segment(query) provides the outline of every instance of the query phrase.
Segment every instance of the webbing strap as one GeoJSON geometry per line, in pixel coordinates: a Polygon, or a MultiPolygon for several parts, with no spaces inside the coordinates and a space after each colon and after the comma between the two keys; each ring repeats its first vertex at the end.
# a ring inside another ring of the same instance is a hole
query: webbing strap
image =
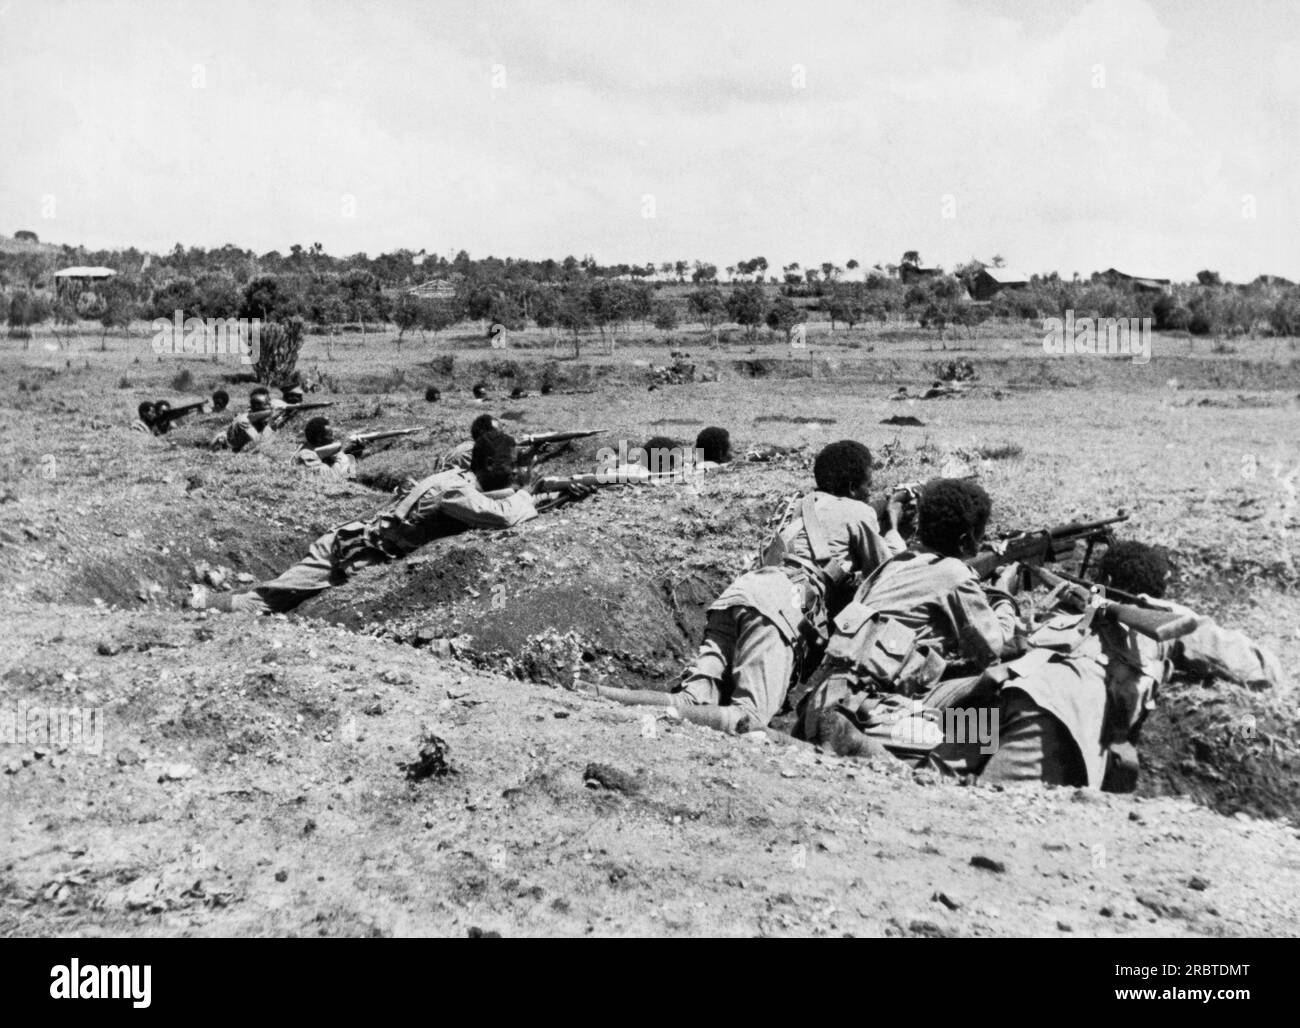
{"type": "Polygon", "coordinates": [[[445,475],[446,471],[436,473],[416,483],[402,499],[393,511],[393,515],[400,520],[405,520],[410,512],[424,495],[434,488],[437,480],[445,475]]]}

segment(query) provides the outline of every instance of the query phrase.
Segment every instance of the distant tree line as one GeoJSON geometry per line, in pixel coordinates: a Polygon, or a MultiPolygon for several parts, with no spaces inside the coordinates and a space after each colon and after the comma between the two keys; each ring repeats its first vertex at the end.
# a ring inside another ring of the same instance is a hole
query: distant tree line
{"type": "Polygon", "coordinates": [[[782,333],[815,312],[836,327],[897,321],[939,330],[969,328],[989,318],[1036,320],[1074,310],[1077,317],[1151,317],[1155,329],[1213,336],[1300,335],[1300,287],[1263,276],[1246,286],[1227,284],[1212,270],[1159,293],[1108,282],[1102,275],[1066,280],[1055,273],[1034,276],[1025,287],[1004,289],[985,304],[971,302],[971,287],[983,264],[974,260],[951,271],[921,268],[917,251],[907,251],[898,265],[877,266],[861,276],[857,260],[815,267],[783,266],[779,280],[764,257],[746,258],[726,267],[727,282],[720,282],[716,265],[701,261],[600,265],[590,256],[557,260],[473,259],[463,250],[453,258],[401,250],[377,256],[332,257],[318,243],[260,255],[231,246],[209,250],[177,246],[168,254],[153,257],[135,249],[91,252],[82,248],[0,253],[0,307],[6,314],[11,337],[29,337],[32,326],[50,321],[57,333],[90,319],[100,325],[103,339],[137,319],[184,317],[253,318],[282,323],[298,316],[317,331],[333,335],[346,326],[360,331],[395,324],[400,346],[408,334],[438,333],[463,322],[498,323],[515,330],[530,324],[567,336],[580,354],[583,337],[595,332],[611,352],[620,333],[636,323],[670,331],[687,322],[713,329],[724,323],[737,324],[751,337],[764,327],[782,333]],[[103,265],[119,273],[72,298],[57,299],[48,286],[53,269],[74,265],[103,265]]]}

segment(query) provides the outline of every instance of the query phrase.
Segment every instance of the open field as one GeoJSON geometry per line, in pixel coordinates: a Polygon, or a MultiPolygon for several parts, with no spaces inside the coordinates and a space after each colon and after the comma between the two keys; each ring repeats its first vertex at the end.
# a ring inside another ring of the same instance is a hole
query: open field
{"type": "Polygon", "coordinates": [[[188,369],[195,398],[223,385],[241,407],[247,368],[206,359],[154,355],[139,325],[134,338],[0,340],[1,509],[0,608],[9,637],[0,666],[0,709],[71,705],[104,709],[102,753],[0,745],[4,867],[0,933],[463,934],[471,928],[516,933],[1292,935],[1300,924],[1300,740],[1294,683],[1283,695],[1169,689],[1148,728],[1141,796],[963,788],[921,775],[659,721],[564,690],[574,676],[667,688],[696,644],[706,603],[749,560],[773,505],[809,480],[812,455],[829,440],[856,437],[872,447],[880,487],[957,468],[976,472],[994,499],[994,533],[1129,510],[1125,535],[1168,547],[1177,565],[1172,596],[1258,639],[1293,669],[1300,664],[1300,362],[1288,340],[1238,341],[1232,354],[1187,339],[1156,337],[1153,361],[1045,356],[1032,329],[945,339],[917,331],[812,331],[806,357],[764,338],[713,348],[694,332],[621,337],[611,357],[593,337],[575,361],[567,338],[527,332],[503,352],[469,331],[397,344],[393,333],[310,340],[299,360],[345,429],[428,428],[363,461],[358,483],[320,485],[289,468],[290,439],[252,458],[199,448],[225,418],[190,419],[164,442],[126,430],[141,399],[182,396],[171,382],[188,369]],[[590,469],[596,447],[726,425],[737,447],[791,446],[787,457],[732,468],[691,488],[611,489],[506,533],[468,535],[434,545],[401,564],[369,570],[291,616],[252,620],[183,609],[196,562],[264,579],[291,563],[323,529],[373,510],[402,475],[421,472],[487,408],[525,430],[601,427],[608,432],[554,463],[556,471],[590,469]],[[938,360],[973,361],[980,376],[959,398],[897,402],[892,393],[929,385],[938,360]],[[408,785],[397,765],[414,759],[424,728],[447,740],[457,773],[408,785]],[[698,381],[649,389],[671,346],[691,352],[698,381]],[[585,788],[587,764],[611,764],[632,776],[622,790],[585,788]],[[1005,862],[1004,874],[969,866],[976,854],[1005,862]],[[921,419],[920,428],[881,425],[899,413],[921,419]],[[469,395],[480,380],[493,391],[486,408],[469,395]]]}

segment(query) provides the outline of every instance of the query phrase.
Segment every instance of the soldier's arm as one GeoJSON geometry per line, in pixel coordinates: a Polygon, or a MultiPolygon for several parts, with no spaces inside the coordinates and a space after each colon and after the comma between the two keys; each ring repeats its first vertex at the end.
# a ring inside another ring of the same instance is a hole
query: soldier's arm
{"type": "Polygon", "coordinates": [[[1280,688],[1285,684],[1285,675],[1276,656],[1253,641],[1242,632],[1221,627],[1212,618],[1202,617],[1196,630],[1174,642],[1170,651],[1171,662],[1177,670],[1201,678],[1222,678],[1253,689],[1280,688]]]}
{"type": "Polygon", "coordinates": [[[897,531],[893,529],[881,534],[875,513],[869,505],[863,504],[866,509],[861,522],[850,526],[849,537],[849,557],[854,566],[854,570],[862,574],[868,574],[878,566],[906,548],[906,544],[897,531]]]}
{"type": "Polygon", "coordinates": [[[1013,650],[1018,616],[1014,601],[1008,596],[996,594],[991,598],[981,586],[977,578],[972,574],[955,588],[950,600],[953,619],[958,630],[963,656],[980,664],[988,664],[997,660],[1002,654],[1013,650]]]}
{"type": "Polygon", "coordinates": [[[444,513],[472,527],[481,528],[508,528],[537,516],[537,511],[531,494],[524,490],[517,490],[504,497],[499,494],[490,496],[470,486],[454,488],[442,494],[438,501],[439,509],[444,513]]]}

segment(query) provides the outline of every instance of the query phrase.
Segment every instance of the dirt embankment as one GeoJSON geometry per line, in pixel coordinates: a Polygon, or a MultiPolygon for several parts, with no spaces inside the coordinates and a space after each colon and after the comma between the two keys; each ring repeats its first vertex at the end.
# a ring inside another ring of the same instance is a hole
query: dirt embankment
{"type": "Polygon", "coordinates": [[[301,619],[255,621],[171,611],[109,611],[5,605],[9,635],[0,678],[0,708],[94,710],[100,714],[72,744],[26,738],[1,773],[0,935],[516,935],[1221,936],[1291,935],[1300,919],[1300,839],[1282,823],[1220,817],[1187,801],[1111,796],[1068,790],[962,788],[895,765],[867,765],[753,737],[742,741],[543,685],[465,669],[410,647],[301,619]]]}

